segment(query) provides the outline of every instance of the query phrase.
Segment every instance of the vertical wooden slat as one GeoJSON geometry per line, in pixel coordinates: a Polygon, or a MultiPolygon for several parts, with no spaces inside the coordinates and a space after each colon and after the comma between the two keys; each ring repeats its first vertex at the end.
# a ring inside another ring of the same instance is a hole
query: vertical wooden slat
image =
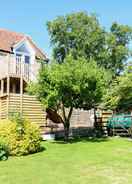
{"type": "Polygon", "coordinates": [[[23,69],[23,57],[21,57],[21,62],[20,60],[21,66],[21,71],[20,84],[20,111],[22,117],[23,109],[23,71],[22,73],[23,69]]]}
{"type": "Polygon", "coordinates": [[[4,91],[4,79],[2,79],[1,82],[1,95],[3,95],[4,91]]]}
{"type": "Polygon", "coordinates": [[[2,99],[0,97],[0,119],[2,119],[2,99]]]}
{"type": "Polygon", "coordinates": [[[7,120],[9,117],[9,103],[10,89],[10,78],[8,74],[7,81],[7,120]]]}

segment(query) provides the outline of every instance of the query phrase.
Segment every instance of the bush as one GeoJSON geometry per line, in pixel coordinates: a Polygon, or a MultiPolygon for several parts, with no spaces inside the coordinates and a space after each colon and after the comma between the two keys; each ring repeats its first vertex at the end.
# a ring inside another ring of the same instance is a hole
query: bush
{"type": "Polygon", "coordinates": [[[4,140],[0,139],[0,161],[3,161],[8,159],[9,153],[8,145],[6,144],[4,140]]]}
{"type": "Polygon", "coordinates": [[[38,152],[41,148],[41,139],[40,132],[38,127],[32,123],[26,120],[19,118],[14,118],[12,121],[8,120],[6,120],[0,121],[0,138],[4,139],[4,140],[7,144],[9,147],[9,154],[12,155],[16,155],[18,156],[25,155],[38,152]]]}

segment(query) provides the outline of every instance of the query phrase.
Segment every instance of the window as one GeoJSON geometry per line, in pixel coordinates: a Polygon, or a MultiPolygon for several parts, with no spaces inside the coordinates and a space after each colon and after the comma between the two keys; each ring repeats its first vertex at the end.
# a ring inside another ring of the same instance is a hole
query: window
{"type": "Polygon", "coordinates": [[[15,50],[16,54],[16,56],[19,61],[21,61],[21,56],[23,61],[24,60],[23,62],[26,64],[30,64],[30,53],[28,48],[26,44],[24,43],[22,44],[15,50]],[[19,59],[20,57],[20,60],[19,59]]]}
{"type": "Polygon", "coordinates": [[[30,57],[29,56],[25,56],[25,63],[28,64],[30,63],[30,57]]]}
{"type": "Polygon", "coordinates": [[[17,47],[16,52],[19,52],[29,54],[29,51],[26,45],[24,44],[22,44],[18,49],[17,47]]]}

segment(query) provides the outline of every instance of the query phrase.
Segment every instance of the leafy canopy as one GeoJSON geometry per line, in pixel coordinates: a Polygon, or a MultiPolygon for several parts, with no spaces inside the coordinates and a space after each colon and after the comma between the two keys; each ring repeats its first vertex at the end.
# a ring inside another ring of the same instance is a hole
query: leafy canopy
{"type": "Polygon", "coordinates": [[[132,66],[128,66],[125,71],[123,75],[117,78],[113,83],[110,90],[108,91],[106,96],[105,97],[105,103],[106,107],[108,107],[112,109],[121,110],[127,110],[131,109],[132,105],[132,66]]]}
{"type": "Polygon", "coordinates": [[[110,29],[110,31],[106,31],[99,23],[98,18],[94,15],[89,15],[85,12],[81,12],[77,13],[73,13],[65,16],[59,16],[54,20],[47,23],[47,25],[51,41],[51,45],[53,46],[53,55],[56,60],[60,63],[64,62],[65,58],[70,54],[76,59],[79,57],[83,57],[88,60],[92,59],[97,62],[98,65],[106,68],[107,69],[111,70],[116,74],[120,73],[123,68],[124,63],[130,55],[130,51],[128,46],[132,37],[132,28],[128,26],[122,25],[116,24],[118,23],[113,23],[110,29]]]}
{"type": "Polygon", "coordinates": [[[105,88],[106,78],[108,78],[105,71],[103,69],[99,69],[94,61],[90,61],[88,62],[87,63],[85,59],[81,59],[75,60],[71,58],[73,57],[67,57],[64,63],[62,64],[53,63],[40,71],[38,82],[37,84],[29,86],[30,91],[34,91],[35,93],[38,97],[45,107],[49,108],[56,109],[62,104],[67,108],[72,107],[77,108],[81,108],[90,109],[95,106],[100,102],[105,88]]]}

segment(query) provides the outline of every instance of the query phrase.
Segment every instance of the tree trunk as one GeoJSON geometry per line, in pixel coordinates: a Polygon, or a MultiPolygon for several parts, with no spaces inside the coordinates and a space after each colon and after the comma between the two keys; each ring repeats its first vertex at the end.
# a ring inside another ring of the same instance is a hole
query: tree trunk
{"type": "Polygon", "coordinates": [[[67,142],[68,142],[69,136],[70,122],[71,116],[73,111],[73,107],[70,107],[70,109],[67,117],[66,114],[65,109],[63,103],[62,105],[62,110],[63,118],[64,132],[64,141],[67,142]]]}
{"type": "Polygon", "coordinates": [[[69,134],[70,124],[69,122],[65,122],[64,127],[64,141],[67,142],[68,142],[69,138],[69,134]]]}
{"type": "Polygon", "coordinates": [[[96,128],[97,124],[97,120],[96,113],[96,109],[94,107],[94,125],[96,128]]]}

